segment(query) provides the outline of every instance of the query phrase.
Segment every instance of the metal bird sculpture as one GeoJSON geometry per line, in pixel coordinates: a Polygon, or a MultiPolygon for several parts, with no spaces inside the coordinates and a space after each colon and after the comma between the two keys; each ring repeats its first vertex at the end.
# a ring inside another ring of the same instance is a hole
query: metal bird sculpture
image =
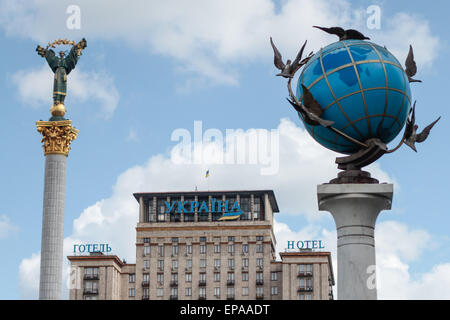
{"type": "Polygon", "coordinates": [[[281,76],[285,78],[292,78],[297,70],[309,60],[312,55],[312,53],[306,58],[303,60],[301,60],[302,55],[307,42],[304,43],[296,57],[294,61],[288,60],[287,59],[286,64],[283,62],[281,53],[279,51],[276,47],[273,42],[272,37],[270,37],[270,41],[274,52],[274,63],[275,67],[282,71],[276,76],[281,76]]]}
{"type": "Polygon", "coordinates": [[[346,40],[369,40],[371,39],[365,36],[360,32],[356,30],[352,29],[348,29],[346,30],[340,27],[331,27],[329,28],[317,26],[312,26],[321,30],[330,34],[336,35],[339,37],[339,41],[346,40]]]}
{"type": "Polygon", "coordinates": [[[414,57],[412,46],[410,44],[409,52],[407,57],[405,63],[406,68],[405,71],[408,77],[409,82],[422,82],[421,80],[417,80],[412,78],[417,72],[417,67],[414,57]]]}
{"type": "Polygon", "coordinates": [[[297,111],[301,114],[305,122],[310,125],[315,126],[320,125],[324,127],[331,127],[334,123],[333,121],[325,120],[320,117],[323,113],[322,109],[320,105],[314,98],[310,91],[302,84],[303,92],[303,104],[292,97],[291,99],[287,99],[294,108],[297,111]]]}
{"type": "Polygon", "coordinates": [[[415,124],[415,102],[410,112],[411,116],[406,122],[406,126],[404,136],[404,143],[416,152],[417,152],[415,145],[416,141],[418,143],[424,142],[428,137],[431,130],[435,124],[439,121],[441,117],[439,117],[433,122],[426,127],[424,129],[421,133],[417,133],[418,125],[415,124]]]}

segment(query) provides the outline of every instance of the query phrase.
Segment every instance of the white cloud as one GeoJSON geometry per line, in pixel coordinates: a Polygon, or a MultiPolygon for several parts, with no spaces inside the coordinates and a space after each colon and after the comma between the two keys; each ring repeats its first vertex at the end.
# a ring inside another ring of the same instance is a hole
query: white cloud
{"type": "MultiPolygon", "coordinates": [[[[95,110],[94,115],[100,116],[106,118],[111,117],[119,102],[119,94],[116,88],[112,77],[103,72],[85,72],[78,69],[76,69],[68,75],[68,94],[65,103],[69,113],[71,108],[76,108],[78,103],[70,103],[70,101],[79,102],[86,102],[90,100],[98,102],[102,110],[95,110]]],[[[40,68],[28,70],[19,70],[10,77],[17,88],[21,100],[25,103],[35,108],[44,106],[50,108],[53,102],[52,98],[53,86],[53,74],[49,67],[45,64],[40,68]]]]}
{"type": "MultiPolygon", "coordinates": [[[[169,57],[176,61],[175,69],[190,76],[182,90],[188,90],[193,85],[212,83],[204,79],[227,85],[236,85],[239,80],[239,72],[243,65],[257,61],[271,63],[273,53],[269,43],[269,36],[273,37],[284,58],[295,56],[301,44],[308,38],[308,50],[316,51],[337,38],[311,27],[317,25],[365,28],[365,8],[357,7],[348,0],[331,1],[323,0],[292,0],[282,1],[277,11],[272,0],[222,1],[162,1],[134,0],[132,7],[126,2],[98,0],[95,6],[88,0],[76,1],[81,10],[81,30],[69,30],[65,28],[67,18],[66,9],[72,1],[29,0],[15,1],[1,0],[0,5],[0,25],[11,35],[19,35],[44,43],[59,37],[85,36],[88,40],[105,39],[141,50],[169,57]]],[[[382,30],[378,32],[361,29],[377,43],[384,44],[400,57],[405,57],[410,41],[415,46],[419,68],[429,66],[436,57],[439,38],[432,33],[426,19],[402,12],[389,14],[382,11],[382,30]]]]}
{"type": "Polygon", "coordinates": [[[6,215],[1,215],[0,218],[0,239],[4,239],[8,237],[11,233],[18,231],[18,227],[12,223],[11,224],[10,218],[6,215]]]}
{"type": "Polygon", "coordinates": [[[37,299],[39,295],[39,285],[40,263],[40,253],[33,253],[30,258],[24,258],[21,262],[19,268],[19,287],[22,299],[37,299]]]}

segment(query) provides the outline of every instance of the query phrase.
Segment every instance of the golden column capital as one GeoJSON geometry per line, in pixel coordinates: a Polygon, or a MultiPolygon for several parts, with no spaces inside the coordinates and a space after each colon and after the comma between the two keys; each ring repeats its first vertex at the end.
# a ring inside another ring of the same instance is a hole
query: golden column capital
{"type": "Polygon", "coordinates": [[[43,143],[44,155],[55,154],[59,154],[63,155],[68,156],[69,151],[71,142],[76,139],[79,131],[72,126],[72,120],[63,120],[61,121],[36,121],[37,131],[43,135],[41,142],[43,143]]]}

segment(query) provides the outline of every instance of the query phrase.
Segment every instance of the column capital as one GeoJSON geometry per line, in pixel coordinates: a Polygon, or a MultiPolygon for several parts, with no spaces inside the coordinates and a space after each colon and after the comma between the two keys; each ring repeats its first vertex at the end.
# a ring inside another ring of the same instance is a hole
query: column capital
{"type": "Polygon", "coordinates": [[[63,120],[61,121],[36,121],[37,130],[43,137],[40,143],[43,143],[44,155],[54,154],[58,154],[68,156],[71,142],[76,139],[79,131],[72,126],[72,120],[63,120]]]}

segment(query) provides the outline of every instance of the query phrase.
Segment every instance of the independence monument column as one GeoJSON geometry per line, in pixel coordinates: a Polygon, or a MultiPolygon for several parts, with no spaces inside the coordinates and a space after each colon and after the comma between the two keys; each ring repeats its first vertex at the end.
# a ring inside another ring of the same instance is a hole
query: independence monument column
{"type": "Polygon", "coordinates": [[[52,117],[47,121],[36,121],[37,131],[43,135],[41,142],[43,143],[44,155],[46,159],[45,166],[42,230],[40,274],[39,300],[61,300],[62,284],[63,248],[64,228],[65,189],[66,165],[71,142],[76,139],[79,131],[72,126],[72,121],[64,118],[66,111],[64,104],[67,84],[67,76],[74,68],[82,51],[86,46],[85,38],[77,44],[73,41],[58,39],[45,48],[38,46],[36,50],[40,56],[45,58],[54,73],[53,104],[50,110],[52,117]],[[67,54],[61,50],[58,57],[52,49],[57,45],[72,45],[71,51],[67,54]]]}

